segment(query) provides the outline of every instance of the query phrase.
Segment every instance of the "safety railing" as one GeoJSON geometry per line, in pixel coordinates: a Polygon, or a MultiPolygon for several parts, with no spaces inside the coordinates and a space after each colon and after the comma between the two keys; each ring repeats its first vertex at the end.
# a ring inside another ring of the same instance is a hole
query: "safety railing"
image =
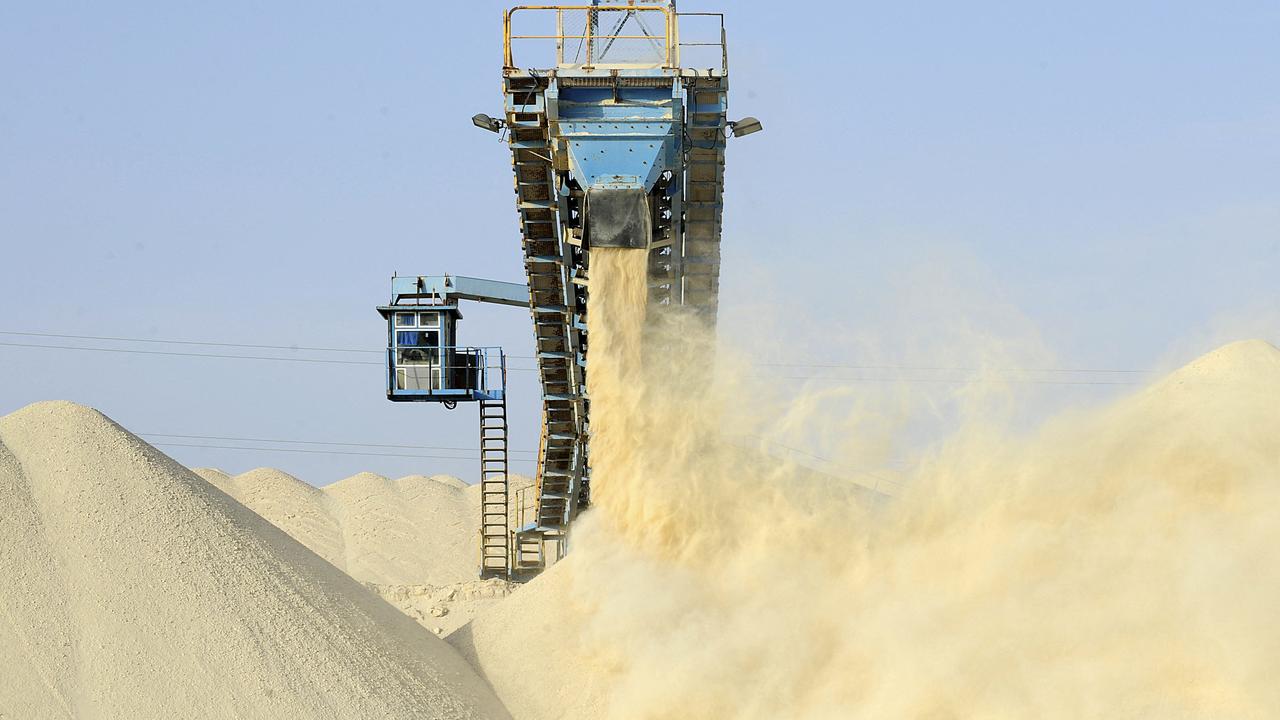
{"type": "Polygon", "coordinates": [[[676,13],[676,22],[685,36],[691,36],[696,39],[692,41],[678,40],[677,45],[681,66],[696,69],[711,68],[718,64],[722,74],[727,74],[728,66],[727,39],[723,13],[689,12],[676,13]],[[685,18],[694,18],[686,23],[685,18]]]}
{"type": "MultiPolygon", "coordinates": [[[[514,45],[528,41],[555,41],[554,67],[592,68],[599,65],[616,66],[653,66],[669,68],[679,67],[679,45],[675,14],[665,5],[535,5],[514,7],[504,14],[504,62],[507,69],[517,68],[514,45]]],[[[551,56],[523,63],[524,67],[548,67],[551,56]]]]}
{"type": "Polygon", "coordinates": [[[517,531],[522,530],[535,521],[537,506],[537,486],[529,486],[520,489],[515,492],[509,507],[509,517],[510,527],[517,531]]]}
{"type": "Polygon", "coordinates": [[[497,391],[505,390],[506,382],[505,356],[501,347],[473,347],[402,344],[398,339],[387,347],[389,392],[393,395],[419,395],[453,397],[470,391],[491,395],[497,391]]]}

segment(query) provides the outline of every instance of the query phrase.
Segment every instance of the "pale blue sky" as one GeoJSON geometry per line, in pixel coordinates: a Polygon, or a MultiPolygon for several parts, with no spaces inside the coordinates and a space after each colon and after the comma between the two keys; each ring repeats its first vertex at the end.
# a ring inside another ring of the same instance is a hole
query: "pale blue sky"
{"type": "MultiPolygon", "coordinates": [[[[922,327],[960,306],[941,299],[958,287],[1026,320],[1063,368],[1147,368],[1166,365],[1235,335],[1280,339],[1280,5],[1274,2],[876,3],[774,3],[682,2],[683,10],[725,10],[730,34],[733,115],[758,115],[767,132],[731,143],[728,162],[723,286],[726,333],[751,333],[748,310],[767,300],[770,312],[830,335],[831,361],[860,362],[837,337],[884,327],[887,316],[922,327]]],[[[5,3],[0,16],[0,330],[377,349],[384,337],[374,306],[386,300],[389,273],[450,272],[512,280],[522,277],[508,155],[494,136],[470,127],[472,113],[500,111],[500,14],[505,2],[462,3],[5,3]]],[[[39,399],[66,398],[94,405],[136,432],[463,447],[475,445],[474,411],[390,404],[377,367],[60,351],[0,345],[0,413],[39,399]]],[[[474,478],[474,461],[172,449],[179,461],[237,471],[272,464],[319,485],[365,469],[391,475],[439,471],[474,478]]],[[[528,314],[508,308],[470,308],[463,340],[529,355],[528,314]]],[[[515,372],[516,448],[536,448],[536,392],[530,373],[515,372]]],[[[96,347],[215,352],[219,350],[84,341],[96,347]]],[[[378,355],[296,352],[295,356],[378,360],[378,355]]],[[[0,342],[74,343],[1,334],[0,342]]]]}

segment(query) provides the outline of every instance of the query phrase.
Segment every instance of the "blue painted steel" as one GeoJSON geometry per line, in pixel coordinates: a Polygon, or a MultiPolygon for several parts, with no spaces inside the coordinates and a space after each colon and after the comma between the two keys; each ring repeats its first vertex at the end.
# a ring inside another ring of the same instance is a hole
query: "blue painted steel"
{"type": "Polygon", "coordinates": [[[393,401],[427,402],[504,400],[506,383],[505,356],[501,347],[477,347],[447,346],[440,348],[440,359],[411,365],[400,363],[396,353],[400,347],[394,341],[387,347],[386,382],[387,398],[393,401]],[[401,370],[412,371],[415,377],[428,379],[428,388],[402,388],[398,378],[401,370]]]}
{"type": "Polygon", "coordinates": [[[387,397],[392,401],[443,402],[501,400],[505,397],[506,377],[505,357],[500,347],[465,347],[457,344],[457,322],[462,316],[457,304],[461,299],[527,307],[529,302],[529,291],[526,285],[450,275],[434,276],[393,276],[391,304],[376,307],[387,326],[387,347],[385,379],[387,397]]]}
{"type": "Polygon", "coordinates": [[[438,276],[396,276],[392,278],[392,305],[400,304],[400,300],[430,298],[446,303],[458,300],[467,300],[517,306],[528,306],[528,285],[460,276],[442,275],[438,276]]]}
{"type": "Polygon", "coordinates": [[[679,78],[667,78],[673,85],[665,87],[562,87],[553,79],[546,93],[549,118],[558,121],[558,133],[569,156],[570,174],[581,187],[638,187],[650,192],[662,173],[679,168],[683,112],[679,78]]]}

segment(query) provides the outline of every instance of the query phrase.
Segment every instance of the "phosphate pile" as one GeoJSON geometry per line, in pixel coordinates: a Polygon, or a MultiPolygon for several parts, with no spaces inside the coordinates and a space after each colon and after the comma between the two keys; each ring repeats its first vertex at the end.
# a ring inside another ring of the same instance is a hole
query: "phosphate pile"
{"type": "Polygon", "coordinates": [[[272,525],[93,410],[67,403],[40,403],[0,419],[0,663],[0,715],[17,718],[299,717],[475,718],[507,716],[489,688],[451,648],[272,525]]]}
{"type": "MultiPolygon", "coordinates": [[[[362,473],[319,488],[279,470],[263,467],[233,476],[212,468],[195,468],[196,473],[438,634],[452,632],[514,590],[504,580],[476,580],[480,488],[449,476],[410,476],[394,480],[371,473],[362,473]]],[[[530,478],[512,475],[509,482],[513,491],[532,485],[530,478]]]]}
{"type": "MultiPolygon", "coordinates": [[[[762,463],[721,438],[726,412],[743,412],[743,399],[691,386],[671,387],[684,367],[648,374],[632,297],[644,275],[643,253],[593,251],[591,305],[594,510],[579,520],[573,554],[492,611],[449,638],[485,673],[516,718],[680,718],[1158,717],[1165,718],[1277,717],[1280,691],[1273,672],[1280,663],[1280,626],[1273,622],[1280,584],[1280,350],[1258,340],[1227,345],[1111,408],[1059,418],[1028,440],[975,423],[916,461],[903,496],[872,509],[841,481],[817,481],[785,463],[762,463]],[[527,663],[530,647],[552,662],[527,663]]],[[[795,408],[757,407],[793,423],[795,408]]]]}
{"type": "Polygon", "coordinates": [[[362,473],[319,488],[279,470],[261,468],[231,477],[214,469],[198,468],[194,471],[353,577],[366,582],[391,585],[429,582],[454,583],[475,578],[475,539],[478,511],[472,512],[477,496],[466,485],[446,475],[435,478],[412,476],[393,481],[372,473],[362,473]]]}

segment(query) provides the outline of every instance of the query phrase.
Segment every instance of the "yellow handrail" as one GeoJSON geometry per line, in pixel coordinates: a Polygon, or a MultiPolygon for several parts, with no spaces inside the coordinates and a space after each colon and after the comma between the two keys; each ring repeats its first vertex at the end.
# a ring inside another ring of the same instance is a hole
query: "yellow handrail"
{"type": "Polygon", "coordinates": [[[675,17],[667,6],[629,5],[536,5],[518,6],[504,12],[503,21],[504,43],[504,67],[511,69],[516,67],[513,57],[512,40],[557,40],[557,64],[563,64],[563,44],[565,40],[579,39],[584,41],[587,51],[587,67],[593,66],[593,48],[595,40],[657,40],[657,36],[643,35],[601,35],[591,32],[590,12],[659,12],[663,14],[665,35],[663,39],[664,67],[677,67],[678,44],[675,39],[675,17]],[[512,35],[512,15],[522,11],[557,11],[556,35],[512,35]],[[588,21],[583,35],[565,35],[563,29],[563,11],[588,11],[588,21]]]}

